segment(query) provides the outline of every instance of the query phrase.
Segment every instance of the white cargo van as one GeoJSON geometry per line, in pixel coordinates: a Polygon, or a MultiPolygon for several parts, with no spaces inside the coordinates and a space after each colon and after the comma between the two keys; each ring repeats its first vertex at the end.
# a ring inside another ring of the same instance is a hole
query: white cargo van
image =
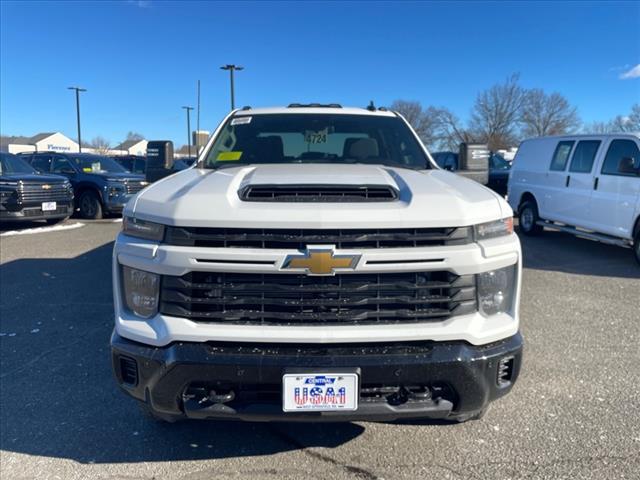
{"type": "Polygon", "coordinates": [[[524,141],[519,148],[510,174],[508,200],[514,211],[518,212],[521,232],[527,235],[539,234],[545,226],[595,240],[633,248],[636,259],[640,261],[640,133],[628,134],[582,135],[537,138],[524,141]]]}

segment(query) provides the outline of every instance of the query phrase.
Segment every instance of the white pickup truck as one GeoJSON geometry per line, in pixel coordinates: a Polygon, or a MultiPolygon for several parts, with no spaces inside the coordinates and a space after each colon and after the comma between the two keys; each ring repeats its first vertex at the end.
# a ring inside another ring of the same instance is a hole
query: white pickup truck
{"type": "Polygon", "coordinates": [[[193,167],[161,180],[138,194],[125,208],[123,228],[114,246],[113,265],[115,328],[111,339],[113,368],[118,385],[157,418],[172,421],[183,418],[304,421],[392,420],[403,418],[436,418],[463,421],[480,417],[491,401],[509,392],[518,376],[523,355],[518,313],[521,278],[521,249],[513,230],[512,211],[504,199],[482,185],[438,168],[409,124],[398,114],[384,109],[292,104],[285,108],[234,110],[222,121],[193,167]]]}

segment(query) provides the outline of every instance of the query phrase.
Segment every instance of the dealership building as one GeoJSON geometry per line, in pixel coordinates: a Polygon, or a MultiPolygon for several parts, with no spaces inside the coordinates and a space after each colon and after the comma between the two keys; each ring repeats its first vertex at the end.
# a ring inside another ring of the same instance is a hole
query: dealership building
{"type": "MultiPolygon", "coordinates": [[[[47,133],[40,133],[31,137],[17,136],[4,136],[0,137],[0,151],[11,153],[15,153],[39,151],[78,152],[79,150],[78,143],[59,132],[51,132],[47,133]]],[[[109,155],[129,155],[146,156],[147,146],[148,141],[144,139],[137,139],[135,140],[126,140],[115,147],[106,151],[99,152],[89,147],[83,147],[83,153],[105,153],[109,155]]],[[[193,132],[192,155],[195,155],[204,148],[210,132],[204,131],[193,132]],[[196,144],[200,145],[200,149],[196,148],[196,144]]],[[[175,151],[175,156],[179,158],[187,156],[187,145],[175,151]]]]}
{"type": "Polygon", "coordinates": [[[11,153],[16,153],[32,151],[47,151],[74,152],[78,152],[78,143],[59,132],[50,132],[48,133],[40,133],[30,137],[15,136],[11,137],[2,137],[0,144],[0,150],[11,153]]]}

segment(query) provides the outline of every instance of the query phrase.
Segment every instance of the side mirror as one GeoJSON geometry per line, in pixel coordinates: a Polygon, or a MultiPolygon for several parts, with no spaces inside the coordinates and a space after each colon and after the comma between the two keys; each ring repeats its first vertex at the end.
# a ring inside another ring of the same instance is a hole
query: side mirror
{"type": "Polygon", "coordinates": [[[74,169],[73,168],[65,167],[60,170],[60,173],[68,175],[72,175],[76,173],[74,169]]]}
{"type": "Polygon", "coordinates": [[[618,173],[640,175],[640,168],[636,168],[634,165],[635,163],[633,158],[629,157],[625,157],[620,160],[618,167],[618,173]]]}

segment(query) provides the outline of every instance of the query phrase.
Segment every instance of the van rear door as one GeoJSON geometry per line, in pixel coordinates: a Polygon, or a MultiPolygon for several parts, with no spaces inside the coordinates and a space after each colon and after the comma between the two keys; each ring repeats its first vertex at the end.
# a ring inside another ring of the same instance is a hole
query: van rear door
{"type": "Polygon", "coordinates": [[[623,158],[632,158],[635,168],[640,168],[640,148],[638,139],[628,138],[613,138],[606,147],[606,154],[595,177],[590,209],[594,224],[593,229],[600,232],[628,239],[632,238],[632,231],[637,213],[637,207],[640,197],[640,176],[634,173],[622,172],[618,169],[623,158]]]}

